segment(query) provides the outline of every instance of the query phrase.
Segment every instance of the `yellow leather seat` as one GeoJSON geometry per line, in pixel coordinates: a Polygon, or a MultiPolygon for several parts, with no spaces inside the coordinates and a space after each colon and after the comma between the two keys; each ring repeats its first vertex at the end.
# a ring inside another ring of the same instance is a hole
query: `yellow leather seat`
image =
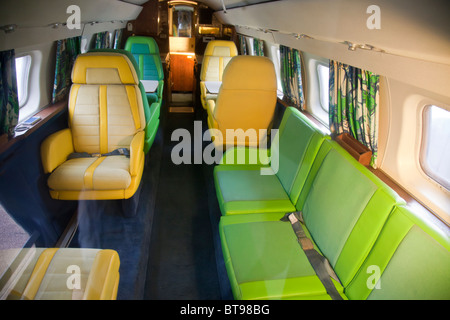
{"type": "Polygon", "coordinates": [[[202,64],[200,76],[200,80],[201,100],[203,108],[206,109],[207,104],[207,100],[213,99],[214,101],[217,97],[217,93],[209,92],[205,83],[210,82],[215,83],[216,86],[220,86],[222,79],[223,71],[231,59],[233,57],[238,55],[237,47],[233,41],[219,40],[213,40],[208,43],[205,49],[202,64]]]}
{"type": "Polygon", "coordinates": [[[145,159],[144,149],[145,132],[145,117],[141,92],[139,88],[139,79],[135,69],[127,56],[119,53],[87,53],[78,56],[72,71],[72,85],[69,100],[69,128],[57,132],[49,136],[41,146],[41,155],[45,173],[50,173],[48,184],[52,198],[65,200],[92,199],[102,200],[109,199],[129,199],[136,191],[141,180],[145,159]],[[119,149],[129,150],[129,155],[106,155],[119,149]],[[75,154],[75,158],[67,159],[70,154],[75,154]]]}
{"type": "Polygon", "coordinates": [[[275,70],[272,62],[268,57],[250,56],[235,56],[228,64],[224,72],[222,84],[218,94],[217,101],[209,100],[207,105],[208,119],[208,125],[215,147],[227,149],[233,146],[242,146],[257,147],[266,139],[273,120],[277,97],[276,93],[277,85],[275,70]],[[227,130],[231,136],[227,140],[227,130]],[[242,137],[246,141],[239,141],[242,137]]]}
{"type": "Polygon", "coordinates": [[[22,250],[19,254],[18,260],[27,261],[22,274],[8,295],[7,300],[116,300],[120,276],[119,274],[120,260],[117,252],[113,250],[106,250],[82,248],[31,248],[22,250]]]}

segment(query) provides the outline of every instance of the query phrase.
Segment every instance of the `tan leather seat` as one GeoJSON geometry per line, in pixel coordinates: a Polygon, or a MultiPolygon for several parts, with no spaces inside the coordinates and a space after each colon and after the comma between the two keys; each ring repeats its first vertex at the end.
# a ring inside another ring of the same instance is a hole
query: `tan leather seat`
{"type": "Polygon", "coordinates": [[[218,94],[217,101],[209,100],[207,106],[209,128],[216,147],[226,149],[232,146],[258,146],[266,137],[272,123],[277,99],[276,91],[277,87],[276,75],[273,63],[269,58],[254,56],[235,56],[228,64],[224,72],[222,84],[218,94]],[[245,141],[238,142],[232,135],[243,137],[245,141]],[[229,130],[232,139],[227,139],[227,130],[229,130]]]}
{"type": "Polygon", "coordinates": [[[138,85],[139,81],[136,71],[128,57],[119,53],[86,53],[78,56],[72,71],[72,84],[69,100],[69,128],[55,133],[48,137],[41,146],[41,153],[44,171],[50,174],[48,181],[51,196],[56,199],[72,200],[83,199],[126,199],[131,197],[138,188],[143,171],[145,156],[143,151],[145,134],[145,117],[141,92],[138,85]],[[129,151],[129,155],[107,155],[119,149],[129,151]],[[72,159],[67,159],[70,154],[77,156],[72,159]]]}
{"type": "Polygon", "coordinates": [[[211,92],[207,89],[207,82],[214,82],[216,86],[220,86],[222,79],[223,72],[229,62],[233,57],[238,55],[237,47],[233,41],[219,40],[213,40],[208,43],[205,50],[203,58],[200,79],[201,100],[204,108],[206,110],[207,100],[215,100],[217,97],[217,93],[211,92]]]}

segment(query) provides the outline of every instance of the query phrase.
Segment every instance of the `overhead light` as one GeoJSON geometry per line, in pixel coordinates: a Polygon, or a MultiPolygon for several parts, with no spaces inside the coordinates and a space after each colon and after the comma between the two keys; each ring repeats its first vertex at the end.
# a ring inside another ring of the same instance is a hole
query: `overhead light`
{"type": "Polygon", "coordinates": [[[17,27],[17,25],[15,24],[11,24],[9,25],[1,26],[0,29],[2,30],[6,33],[10,33],[14,32],[17,27]]]}
{"type": "Polygon", "coordinates": [[[314,38],[305,34],[293,34],[296,39],[314,39],[314,38]]]}

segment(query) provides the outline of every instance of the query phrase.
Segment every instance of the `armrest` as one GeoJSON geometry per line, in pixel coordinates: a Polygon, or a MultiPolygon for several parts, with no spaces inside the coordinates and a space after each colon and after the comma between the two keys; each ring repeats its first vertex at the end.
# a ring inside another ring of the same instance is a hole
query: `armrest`
{"type": "Polygon", "coordinates": [[[139,131],[133,138],[130,145],[130,172],[131,176],[135,176],[138,174],[138,170],[141,159],[141,155],[144,151],[145,132],[143,131],[139,131]]]}
{"type": "Polygon", "coordinates": [[[117,292],[119,281],[119,273],[120,261],[117,251],[105,249],[98,252],[95,258],[87,281],[86,288],[84,293],[83,300],[115,300],[117,297],[117,292]]]}
{"type": "Polygon", "coordinates": [[[51,173],[54,169],[67,160],[68,155],[74,152],[72,137],[72,134],[70,128],[67,128],[54,133],[46,138],[41,146],[41,157],[44,170],[45,173],[51,173]]]}
{"type": "Polygon", "coordinates": [[[209,115],[212,119],[216,119],[214,117],[215,104],[216,104],[214,100],[207,100],[207,109],[208,117],[209,115]]]}

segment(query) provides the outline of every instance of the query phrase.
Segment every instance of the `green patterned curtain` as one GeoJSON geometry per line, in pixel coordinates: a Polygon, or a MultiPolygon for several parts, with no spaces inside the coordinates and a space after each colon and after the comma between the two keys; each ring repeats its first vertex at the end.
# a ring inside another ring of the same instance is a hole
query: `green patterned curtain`
{"type": "Polygon", "coordinates": [[[303,109],[304,104],[302,83],[301,60],[300,52],[298,50],[294,49],[281,45],[280,46],[280,61],[281,81],[284,95],[288,102],[294,104],[298,109],[303,109]]]}
{"type": "Polygon", "coordinates": [[[254,55],[259,56],[264,56],[264,44],[263,40],[262,40],[255,38],[253,40],[253,47],[254,55]]]}
{"type": "Polygon", "coordinates": [[[95,49],[99,49],[110,48],[110,33],[107,31],[103,32],[97,33],[95,35],[95,49]]]}
{"type": "Polygon", "coordinates": [[[379,81],[379,76],[367,71],[338,62],[330,60],[330,100],[329,109],[330,129],[333,134],[338,135],[344,132],[350,133],[356,139],[372,150],[371,167],[376,168],[378,130],[379,81]]]}
{"type": "Polygon", "coordinates": [[[8,139],[14,136],[14,129],[18,122],[19,109],[17,87],[15,60],[15,50],[9,50],[7,51],[0,52],[0,125],[0,136],[4,134],[8,135],[8,139]]]}
{"type": "Polygon", "coordinates": [[[246,37],[242,35],[238,35],[239,39],[239,47],[240,55],[247,55],[248,53],[246,42],[246,37]]]}
{"type": "Polygon", "coordinates": [[[56,60],[55,73],[54,84],[52,98],[52,103],[55,103],[66,98],[69,92],[71,84],[71,71],[77,55],[81,53],[80,44],[81,46],[81,36],[76,37],[57,41],[56,60]]]}
{"type": "Polygon", "coordinates": [[[120,49],[121,44],[122,40],[123,29],[116,29],[114,32],[114,36],[113,49],[120,49]]]}

